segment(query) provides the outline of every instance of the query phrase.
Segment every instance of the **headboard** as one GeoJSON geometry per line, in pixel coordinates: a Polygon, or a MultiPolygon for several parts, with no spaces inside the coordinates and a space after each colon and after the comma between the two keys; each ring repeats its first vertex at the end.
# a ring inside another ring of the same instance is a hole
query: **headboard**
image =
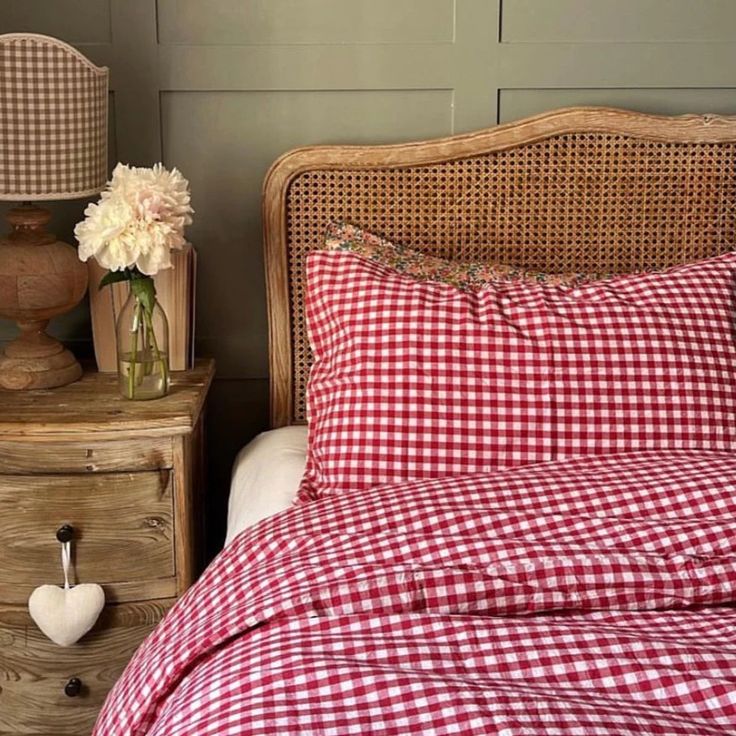
{"type": "Polygon", "coordinates": [[[736,117],[700,116],[661,117],[607,108],[567,108],[482,131],[435,140],[389,146],[320,146],[293,150],[276,161],[265,179],[263,200],[268,307],[270,330],[271,423],[274,427],[306,421],[305,393],[311,359],[304,318],[305,259],[308,252],[319,246],[330,220],[345,220],[397,242],[426,252],[463,260],[493,260],[545,272],[628,272],[660,268],[732,250],[736,241],[736,117]]]}

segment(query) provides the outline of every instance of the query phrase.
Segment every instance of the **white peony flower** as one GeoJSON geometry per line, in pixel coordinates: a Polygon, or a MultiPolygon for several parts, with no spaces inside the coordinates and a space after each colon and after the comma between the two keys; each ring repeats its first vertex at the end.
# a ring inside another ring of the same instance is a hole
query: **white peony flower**
{"type": "Polygon", "coordinates": [[[188,182],[175,167],[170,172],[159,163],[151,168],[130,167],[119,163],[98,203],[89,204],[85,211],[85,219],[76,226],[75,235],[79,243],[79,256],[84,262],[93,256],[100,265],[112,271],[135,268],[143,274],[152,276],[160,270],[172,267],[170,250],[182,248],[185,243],[184,228],[192,222],[188,182]]]}

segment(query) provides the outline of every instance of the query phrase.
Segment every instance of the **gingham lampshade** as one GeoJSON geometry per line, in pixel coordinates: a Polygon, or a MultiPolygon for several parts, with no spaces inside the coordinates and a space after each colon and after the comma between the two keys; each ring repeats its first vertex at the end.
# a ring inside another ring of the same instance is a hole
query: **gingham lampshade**
{"type": "Polygon", "coordinates": [[[95,194],[103,189],[107,178],[107,123],[108,69],[97,67],[73,47],[48,36],[33,34],[0,34],[0,199],[21,201],[71,199],[95,194]]]}

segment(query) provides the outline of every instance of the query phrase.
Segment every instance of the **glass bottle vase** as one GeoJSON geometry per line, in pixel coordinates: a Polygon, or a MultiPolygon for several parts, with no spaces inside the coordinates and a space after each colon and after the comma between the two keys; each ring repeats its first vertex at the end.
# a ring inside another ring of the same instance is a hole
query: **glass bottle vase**
{"type": "Polygon", "coordinates": [[[125,398],[133,400],[147,400],[162,397],[168,394],[170,385],[169,354],[169,329],[166,314],[156,299],[152,279],[147,278],[130,282],[130,293],[118,317],[117,326],[118,382],[120,392],[125,398]]]}

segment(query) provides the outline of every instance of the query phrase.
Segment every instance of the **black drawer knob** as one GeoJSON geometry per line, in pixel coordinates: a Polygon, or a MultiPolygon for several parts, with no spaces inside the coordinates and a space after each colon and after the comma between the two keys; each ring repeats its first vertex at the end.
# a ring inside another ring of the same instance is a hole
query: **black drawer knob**
{"type": "Polygon", "coordinates": [[[64,692],[67,697],[75,697],[79,695],[81,691],[82,687],[82,682],[78,677],[74,677],[69,679],[64,688],[64,692]]]}
{"type": "Polygon", "coordinates": [[[60,543],[64,543],[71,542],[74,536],[74,529],[70,524],[66,524],[58,528],[56,534],[56,538],[60,543]]]}

